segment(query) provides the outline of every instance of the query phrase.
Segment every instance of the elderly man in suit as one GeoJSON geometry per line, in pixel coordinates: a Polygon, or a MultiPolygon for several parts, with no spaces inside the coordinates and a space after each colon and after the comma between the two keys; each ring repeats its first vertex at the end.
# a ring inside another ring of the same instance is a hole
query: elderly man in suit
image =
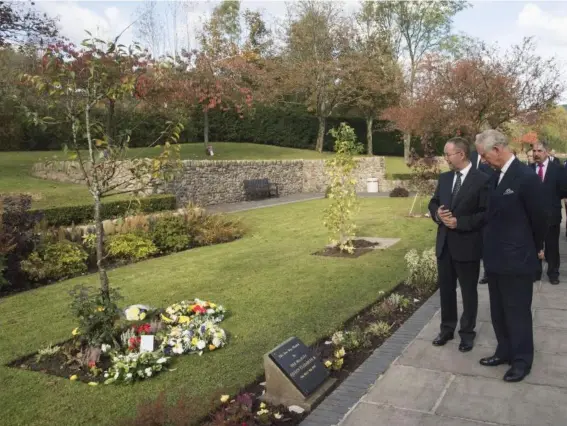
{"type": "Polygon", "coordinates": [[[526,165],[516,159],[508,145],[508,140],[505,135],[495,130],[487,130],[477,135],[476,144],[479,154],[497,171],[490,180],[489,185],[492,189],[490,194],[483,241],[483,260],[488,277],[491,317],[498,344],[494,355],[479,360],[481,364],[488,367],[504,364],[511,364],[503,379],[508,382],[522,381],[532,368],[534,354],[532,315],[531,311],[534,277],[539,267],[538,256],[543,257],[543,245],[547,227],[546,203],[541,179],[526,165]]]}
{"type": "Polygon", "coordinates": [[[449,140],[444,147],[444,156],[451,170],[440,175],[435,193],[429,204],[429,210],[432,218],[438,225],[436,248],[441,304],[441,318],[440,333],[432,343],[437,346],[442,346],[452,339],[457,323],[457,298],[456,294],[457,278],[460,284],[463,303],[459,334],[461,339],[459,349],[462,352],[470,351],[473,347],[478,306],[477,284],[479,276],[482,245],[482,229],[488,196],[487,175],[473,168],[469,158],[469,142],[462,138],[457,137],[449,140]]]}
{"type": "MultiPolygon", "coordinates": [[[[536,173],[543,184],[543,189],[549,216],[548,227],[544,243],[545,250],[544,251],[547,264],[547,273],[550,283],[555,285],[559,284],[559,268],[560,264],[559,245],[560,226],[562,217],[562,210],[561,199],[567,197],[567,171],[560,165],[552,161],[549,155],[548,147],[545,142],[538,142],[533,145],[533,153],[535,163],[530,166],[536,173]]],[[[542,268],[540,262],[540,268],[536,278],[537,280],[541,279],[542,268]]]]}

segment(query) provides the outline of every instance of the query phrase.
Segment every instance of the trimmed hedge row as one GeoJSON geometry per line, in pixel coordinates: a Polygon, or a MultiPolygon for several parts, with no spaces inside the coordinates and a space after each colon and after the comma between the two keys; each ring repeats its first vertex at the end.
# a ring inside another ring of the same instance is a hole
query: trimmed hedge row
{"type": "MultiPolygon", "coordinates": [[[[103,220],[114,218],[137,212],[142,213],[151,213],[176,209],[176,197],[173,195],[159,195],[135,200],[122,200],[103,202],[101,208],[101,213],[103,220]]],[[[91,204],[75,205],[33,210],[32,213],[38,213],[41,218],[45,219],[50,226],[68,226],[74,224],[85,224],[93,221],[94,215],[94,206],[91,204]]]]}

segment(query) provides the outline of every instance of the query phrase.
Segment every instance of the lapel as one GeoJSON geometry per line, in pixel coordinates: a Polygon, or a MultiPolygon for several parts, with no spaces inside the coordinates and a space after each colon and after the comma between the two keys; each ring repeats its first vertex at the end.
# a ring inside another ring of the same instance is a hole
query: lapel
{"type": "Polygon", "coordinates": [[[472,184],[476,176],[477,172],[471,168],[465,179],[462,184],[461,188],[457,194],[454,201],[453,199],[450,208],[455,209],[464,196],[469,193],[468,190],[472,184]]]}
{"type": "Polygon", "coordinates": [[[517,157],[510,165],[509,169],[507,171],[504,175],[501,182],[496,188],[495,193],[498,195],[502,195],[508,189],[510,184],[515,180],[516,176],[517,167],[518,167],[520,163],[517,157]]]}
{"type": "Polygon", "coordinates": [[[545,170],[545,173],[543,183],[546,184],[552,179],[554,171],[554,167],[551,165],[555,163],[553,163],[550,161],[549,161],[547,166],[547,170],[545,170]]]}

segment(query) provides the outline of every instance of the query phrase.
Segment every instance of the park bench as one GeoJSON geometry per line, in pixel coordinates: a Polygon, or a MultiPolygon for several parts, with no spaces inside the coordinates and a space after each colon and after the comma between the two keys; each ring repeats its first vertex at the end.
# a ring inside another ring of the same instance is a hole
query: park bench
{"type": "Polygon", "coordinates": [[[261,198],[279,197],[279,192],[277,183],[270,182],[266,177],[262,179],[252,179],[244,181],[244,188],[245,192],[246,200],[263,199],[261,198]]]}

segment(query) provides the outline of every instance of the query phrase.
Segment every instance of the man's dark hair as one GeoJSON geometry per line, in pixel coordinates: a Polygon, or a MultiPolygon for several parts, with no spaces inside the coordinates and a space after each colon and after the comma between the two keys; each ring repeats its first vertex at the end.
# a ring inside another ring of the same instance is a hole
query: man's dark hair
{"type": "Polygon", "coordinates": [[[461,137],[453,137],[446,142],[448,143],[452,143],[455,147],[457,149],[463,152],[465,157],[465,158],[469,159],[470,157],[470,145],[469,143],[465,138],[461,137]]]}

